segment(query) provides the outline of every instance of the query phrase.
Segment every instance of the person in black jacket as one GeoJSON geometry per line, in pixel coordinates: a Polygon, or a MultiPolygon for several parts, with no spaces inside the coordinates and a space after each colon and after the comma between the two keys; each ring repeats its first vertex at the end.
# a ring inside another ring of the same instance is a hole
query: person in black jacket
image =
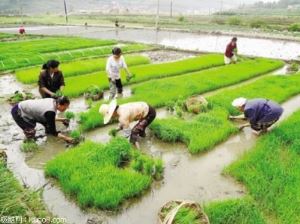
{"type": "Polygon", "coordinates": [[[56,92],[59,91],[63,91],[65,85],[64,78],[62,73],[59,69],[59,64],[61,63],[55,60],[50,60],[45,64],[43,65],[42,70],[40,74],[38,83],[39,87],[39,91],[43,99],[44,98],[52,98],[56,96],[56,92]]]}

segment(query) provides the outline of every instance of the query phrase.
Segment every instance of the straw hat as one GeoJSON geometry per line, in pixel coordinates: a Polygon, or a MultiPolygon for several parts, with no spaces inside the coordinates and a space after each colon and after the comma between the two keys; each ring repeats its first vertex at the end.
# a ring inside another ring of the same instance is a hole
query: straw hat
{"type": "Polygon", "coordinates": [[[246,98],[240,97],[241,98],[236,98],[234,101],[233,99],[232,106],[237,107],[241,107],[245,105],[247,100],[246,98]]]}
{"type": "Polygon", "coordinates": [[[103,115],[104,117],[104,124],[110,123],[108,122],[110,121],[117,106],[117,101],[115,100],[113,100],[109,103],[111,104],[102,104],[99,109],[99,113],[103,115]]]}

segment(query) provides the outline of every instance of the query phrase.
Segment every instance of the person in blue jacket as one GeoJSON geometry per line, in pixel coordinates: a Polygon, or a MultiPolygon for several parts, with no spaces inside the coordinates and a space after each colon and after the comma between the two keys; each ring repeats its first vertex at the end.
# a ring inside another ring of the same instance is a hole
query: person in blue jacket
{"type": "Polygon", "coordinates": [[[281,116],[283,112],[283,108],[277,103],[271,100],[260,98],[252,99],[248,99],[241,97],[236,99],[232,102],[232,106],[236,107],[239,111],[243,112],[243,116],[230,116],[231,119],[236,119],[240,118],[248,120],[249,122],[239,127],[241,130],[246,127],[250,126],[251,128],[259,133],[263,133],[267,132],[268,128],[278,121],[281,116]]]}

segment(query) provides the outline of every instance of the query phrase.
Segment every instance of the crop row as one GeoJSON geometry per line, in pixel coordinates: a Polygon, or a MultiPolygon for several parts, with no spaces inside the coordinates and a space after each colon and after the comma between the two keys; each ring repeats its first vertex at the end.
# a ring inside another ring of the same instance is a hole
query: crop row
{"type": "MultiPolygon", "coordinates": [[[[64,51],[48,53],[38,54],[22,57],[13,58],[9,58],[5,60],[0,60],[0,71],[11,69],[15,69],[27,67],[35,65],[39,65],[40,66],[48,60],[55,59],[61,62],[66,62],[76,60],[80,58],[84,58],[99,57],[108,55],[111,53],[111,49],[117,45],[108,45],[110,46],[105,46],[86,48],[64,51]]],[[[152,47],[141,44],[126,44],[122,46],[123,51],[127,53],[145,50],[152,47]]]]}
{"type": "Polygon", "coordinates": [[[294,95],[299,93],[300,78],[299,74],[294,76],[287,77],[281,76],[268,76],[246,85],[233,89],[221,91],[219,93],[208,98],[208,100],[212,106],[212,108],[209,112],[198,115],[190,121],[182,120],[184,119],[173,118],[158,120],[152,125],[152,129],[157,136],[164,141],[173,142],[180,141],[185,143],[188,147],[191,153],[198,153],[210,149],[217,144],[228,138],[233,133],[237,132],[238,129],[228,120],[228,115],[238,113],[231,105],[232,100],[241,96],[249,98],[265,98],[274,100],[281,103],[294,95]]]}
{"type": "MultiPolygon", "coordinates": [[[[204,69],[220,65],[223,65],[223,60],[221,55],[206,55],[197,57],[181,60],[180,61],[158,64],[143,65],[130,68],[130,72],[136,76],[129,82],[125,81],[125,73],[123,72],[122,76],[124,81],[123,82],[124,85],[136,83],[149,80],[151,79],[167,77],[168,76],[173,76],[190,72],[204,69]]],[[[89,86],[94,85],[98,86],[103,89],[108,89],[109,85],[106,72],[103,71],[85,75],[74,77],[68,78],[64,81],[66,81],[65,95],[75,97],[83,94],[89,86]],[[80,86],[77,84],[80,83],[80,86]]]]}
{"type": "Polygon", "coordinates": [[[119,206],[125,200],[137,196],[150,187],[154,175],[158,177],[162,175],[163,169],[161,160],[156,160],[133,149],[126,139],[122,138],[114,138],[108,144],[104,145],[91,142],[85,142],[73,149],[63,153],[47,163],[46,168],[46,174],[57,179],[64,192],[69,195],[74,196],[81,206],[90,207],[90,206],[107,209],[113,209],[119,206]]]}
{"type": "MultiPolygon", "coordinates": [[[[60,69],[63,73],[65,78],[68,77],[74,76],[81,75],[97,71],[103,71],[105,70],[106,62],[107,58],[91,58],[93,59],[89,59],[73,61],[67,63],[63,63],[60,65],[60,69]]],[[[18,80],[19,81],[26,84],[36,83],[41,69],[40,65],[39,67],[28,68],[26,69],[16,71],[16,76],[18,80]]],[[[129,55],[125,57],[128,65],[131,65],[146,64],[150,63],[150,59],[148,57],[140,55],[129,55]]]]}
{"type": "MultiPolygon", "coordinates": [[[[165,106],[170,102],[175,100],[180,97],[186,98],[193,95],[202,93],[235,84],[246,80],[269,72],[283,65],[281,61],[257,58],[259,59],[246,60],[238,64],[225,66],[188,74],[156,80],[151,80],[137,85],[132,88],[134,95],[129,98],[120,100],[120,103],[136,101],[145,101],[155,107],[161,107],[165,106]]],[[[88,111],[81,114],[80,118],[81,126],[80,124],[82,130],[88,130],[103,125],[103,118],[99,115],[98,110],[100,104],[97,104],[88,111]]]]}
{"type": "MultiPolygon", "coordinates": [[[[300,130],[300,112],[298,111],[285,121],[269,133],[261,138],[253,149],[239,160],[233,164],[227,169],[227,173],[232,175],[244,184],[245,184],[249,191],[249,194],[255,199],[256,203],[261,210],[273,217],[272,223],[281,223],[285,224],[296,223],[300,223],[300,172],[300,159],[299,155],[300,151],[300,138],[299,134],[300,130]]],[[[298,86],[300,78],[291,85],[298,86]]]]}

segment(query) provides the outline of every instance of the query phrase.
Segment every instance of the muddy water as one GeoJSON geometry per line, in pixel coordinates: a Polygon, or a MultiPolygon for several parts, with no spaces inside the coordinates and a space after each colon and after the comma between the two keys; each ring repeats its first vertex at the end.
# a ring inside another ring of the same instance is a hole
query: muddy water
{"type": "MultiPolygon", "coordinates": [[[[40,151],[31,155],[29,154],[25,155],[19,151],[20,140],[10,144],[6,141],[9,166],[13,171],[15,175],[26,185],[32,188],[37,189],[45,186],[43,196],[44,200],[50,211],[57,216],[67,218],[68,223],[85,223],[88,219],[101,220],[105,223],[156,223],[156,215],[160,207],[169,200],[178,199],[188,199],[203,202],[222,199],[239,197],[244,194],[245,189],[230,178],[225,177],[221,174],[224,167],[228,165],[240,155],[253,146],[256,140],[256,136],[252,134],[249,129],[245,129],[244,131],[224,142],[208,153],[196,156],[191,156],[184,145],[180,144],[169,144],[163,143],[151,136],[142,141],[141,146],[145,152],[159,158],[163,159],[165,164],[164,181],[154,183],[152,189],[145,195],[138,200],[131,201],[124,206],[124,210],[116,215],[86,212],[77,207],[75,203],[67,199],[59,189],[51,184],[44,176],[42,168],[44,164],[58,154],[68,149],[63,146],[63,142],[59,142],[53,138],[49,138],[47,143],[42,142],[40,151]]],[[[107,142],[110,138],[108,131],[115,126],[113,125],[95,130],[87,134],[87,138],[100,142],[107,142]]],[[[288,116],[300,107],[300,95],[283,104],[285,110],[283,118],[288,116]]],[[[9,127],[7,132],[0,137],[15,136],[12,138],[20,138],[20,132],[12,122],[8,124],[4,123],[1,127],[9,127]]]]}
{"type": "MultiPolygon", "coordinates": [[[[231,37],[224,35],[205,34],[189,33],[173,31],[158,31],[147,29],[113,29],[97,27],[89,27],[88,29],[78,26],[51,26],[49,27],[44,26],[40,27],[27,27],[28,33],[35,34],[55,35],[59,34],[68,35],[74,35],[91,38],[112,39],[138,42],[163,45],[164,46],[187,50],[192,50],[204,52],[218,52],[223,53],[231,37]]],[[[240,36],[242,37],[238,37],[238,42],[239,54],[284,59],[288,60],[293,59],[299,59],[300,46],[300,42],[281,40],[276,40],[257,38],[248,38],[240,36]]],[[[0,31],[5,32],[17,32],[18,28],[0,28],[0,31]]]]}

